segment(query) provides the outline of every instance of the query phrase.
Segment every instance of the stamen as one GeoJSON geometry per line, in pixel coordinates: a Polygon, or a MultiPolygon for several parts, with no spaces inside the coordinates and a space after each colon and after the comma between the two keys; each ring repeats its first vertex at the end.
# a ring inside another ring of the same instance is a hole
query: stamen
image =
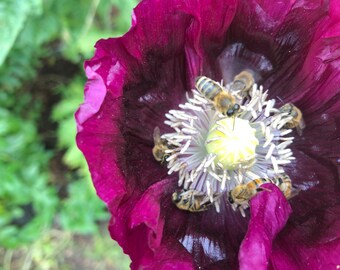
{"type": "Polygon", "coordinates": [[[265,157],[266,161],[267,160],[271,157],[273,152],[275,148],[275,144],[271,144],[271,145],[265,157]]]}
{"type": "Polygon", "coordinates": [[[270,144],[274,137],[274,134],[270,134],[268,137],[268,138],[263,146],[263,148],[265,148],[270,144]]]}
{"type": "Polygon", "coordinates": [[[279,173],[279,169],[276,158],[273,156],[271,156],[271,159],[273,166],[274,171],[278,174],[279,173]]]}
{"type": "Polygon", "coordinates": [[[194,129],[184,128],[183,127],[182,132],[185,133],[193,135],[198,133],[199,132],[194,129]]]}
{"type": "Polygon", "coordinates": [[[191,141],[192,140],[188,140],[184,146],[180,151],[180,154],[186,153],[184,152],[189,148],[191,141]]]}
{"type": "Polygon", "coordinates": [[[285,130],[281,132],[280,133],[281,136],[284,136],[290,133],[291,131],[292,133],[292,129],[289,129],[285,130]]]}
{"type": "MultiPolygon", "coordinates": [[[[209,201],[215,206],[216,211],[220,211],[220,198],[226,195],[239,184],[245,184],[257,178],[271,178],[281,173],[285,173],[285,166],[295,159],[289,145],[293,143],[294,137],[285,137],[293,131],[283,127],[292,120],[292,116],[275,108],[275,99],[267,100],[268,90],[264,91],[263,87],[253,84],[247,95],[240,91],[230,92],[234,97],[240,109],[233,117],[227,117],[217,110],[212,100],[208,98],[199,90],[193,89],[190,94],[186,93],[186,103],[180,104],[178,110],[171,110],[165,114],[166,119],[164,123],[173,129],[172,133],[162,134],[161,139],[165,141],[169,149],[165,150],[168,174],[178,173],[178,187],[197,191],[207,196],[204,201],[209,201]]],[[[231,207],[240,211],[244,217],[248,203],[240,206],[234,203],[231,207]]],[[[223,89],[222,84],[217,84],[223,89]]]]}

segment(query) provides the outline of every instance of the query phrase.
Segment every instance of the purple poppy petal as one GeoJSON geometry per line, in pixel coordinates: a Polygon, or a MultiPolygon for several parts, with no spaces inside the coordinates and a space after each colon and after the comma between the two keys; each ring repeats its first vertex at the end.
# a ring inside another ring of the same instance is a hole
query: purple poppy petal
{"type": "Polygon", "coordinates": [[[339,249],[339,233],[338,226],[340,219],[338,210],[340,206],[339,160],[338,155],[340,151],[339,146],[339,139],[340,117],[335,114],[320,114],[319,119],[315,117],[310,128],[311,135],[306,134],[305,139],[297,141],[295,146],[300,149],[293,152],[297,159],[295,169],[289,172],[294,182],[301,190],[298,196],[291,200],[293,211],[290,221],[282,232],[276,246],[276,251],[273,262],[278,269],[283,261],[287,262],[287,268],[292,269],[334,269],[340,263],[336,260],[339,249]],[[306,260],[301,260],[301,258],[306,258],[306,260]],[[294,245],[294,249],[290,248],[294,245]]]}
{"type": "Polygon", "coordinates": [[[221,13],[212,20],[200,10],[200,4],[209,6],[219,3],[185,3],[181,1],[163,2],[147,1],[141,3],[135,10],[133,17],[133,27],[123,38],[102,40],[97,43],[95,56],[84,64],[89,80],[87,85],[85,102],[77,112],[78,130],[77,142],[87,159],[94,183],[99,195],[108,205],[113,216],[110,227],[111,234],[131,256],[136,266],[143,261],[146,265],[154,256],[152,252],[161,247],[163,218],[153,225],[149,220],[157,220],[157,211],[150,211],[148,220],[139,220],[131,214],[131,207],[138,202],[143,204],[138,195],[155,182],[160,180],[165,174],[151,155],[152,135],[154,127],[161,124],[165,112],[170,108],[176,106],[196,74],[192,74],[190,82],[185,81],[186,67],[186,56],[188,56],[189,73],[197,73],[197,69],[190,71],[190,65],[196,67],[191,61],[200,61],[195,50],[199,50],[200,37],[203,41],[206,37],[213,38],[218,43],[223,34],[220,28],[227,29],[235,10],[235,1],[224,2],[224,8],[215,8],[221,13]],[[143,241],[147,244],[140,249],[129,248],[129,243],[123,241],[127,234],[134,236],[132,243],[143,241]],[[186,43],[196,45],[183,54],[186,43]],[[197,39],[193,39],[194,35],[190,32],[203,33],[197,39]],[[147,242],[141,235],[142,231],[149,236],[147,242]],[[126,221],[133,217],[130,226],[126,221]],[[209,19],[209,24],[203,23],[209,19]],[[188,32],[187,42],[185,36],[188,32]]]}
{"type": "Polygon", "coordinates": [[[166,179],[158,182],[154,184],[145,191],[139,201],[135,204],[134,208],[131,213],[130,224],[130,228],[133,229],[140,225],[144,223],[147,227],[151,229],[148,236],[148,245],[151,249],[155,249],[159,247],[162,237],[164,222],[164,218],[160,218],[160,199],[163,194],[166,187],[170,184],[172,179],[166,179]]]}
{"type": "Polygon", "coordinates": [[[89,80],[86,86],[85,95],[85,103],[81,106],[76,114],[76,118],[78,123],[78,129],[77,142],[78,146],[83,152],[86,157],[91,172],[92,178],[98,194],[106,203],[113,203],[112,201],[115,197],[120,198],[125,192],[125,179],[117,165],[117,160],[120,153],[114,146],[118,144],[123,147],[124,143],[121,137],[119,129],[117,125],[120,113],[119,108],[120,99],[114,99],[111,95],[107,93],[102,78],[90,68],[86,69],[89,80]],[[106,110],[110,110],[112,113],[108,114],[106,110]]]}
{"type": "Polygon", "coordinates": [[[340,146],[339,142],[340,116],[340,105],[339,92],[340,76],[339,17],[333,8],[329,12],[330,16],[324,20],[315,33],[312,44],[301,71],[298,76],[305,81],[299,85],[307,91],[299,91],[300,95],[295,95],[296,104],[302,109],[307,126],[302,136],[297,136],[292,148],[296,159],[288,171],[293,181],[301,190],[300,195],[291,200],[293,214],[285,229],[280,233],[278,242],[274,244],[273,269],[334,269],[339,263],[334,258],[339,246],[339,235],[332,224],[338,224],[339,218],[332,209],[337,209],[340,204],[339,160],[340,146]],[[326,217],[333,213],[332,219],[326,217]]]}
{"type": "MultiPolygon", "coordinates": [[[[191,260],[191,255],[184,250],[182,250],[183,247],[178,242],[171,239],[164,239],[164,244],[155,252],[155,256],[146,263],[143,263],[143,269],[151,270],[156,269],[173,270],[180,269],[187,270],[191,270],[195,269],[195,268],[191,260]]],[[[136,264],[135,267],[130,267],[133,269],[141,269],[141,266],[136,264]]]]}
{"type": "Polygon", "coordinates": [[[330,14],[331,18],[335,21],[339,21],[340,19],[340,7],[337,0],[331,0],[330,3],[330,14]]]}
{"type": "MultiPolygon", "coordinates": [[[[165,215],[166,221],[164,231],[164,236],[175,236],[183,246],[193,257],[195,264],[203,269],[224,269],[230,267],[233,269],[238,269],[238,262],[237,257],[239,246],[246,232],[248,219],[242,217],[240,213],[236,213],[230,208],[226,199],[222,197],[221,204],[221,213],[217,213],[213,207],[207,211],[199,213],[191,213],[187,211],[179,211],[169,199],[163,201],[163,206],[165,210],[165,215]]],[[[171,193],[176,188],[174,184],[171,193]]]]}
{"type": "Polygon", "coordinates": [[[272,260],[272,269],[297,269],[301,270],[314,269],[320,270],[337,269],[340,267],[340,259],[339,255],[340,249],[340,234],[339,230],[340,220],[340,204],[322,211],[323,215],[322,219],[317,219],[314,214],[310,214],[309,219],[293,226],[289,224],[276,240],[273,247],[272,260]],[[311,233],[315,235],[312,244],[310,237],[311,233]]]}
{"type": "Polygon", "coordinates": [[[227,59],[222,60],[222,69],[224,72],[224,80],[229,81],[236,73],[245,68],[250,68],[256,71],[256,80],[264,85],[264,87],[270,89],[269,95],[275,98],[278,96],[285,101],[295,99],[307,91],[307,87],[303,84],[305,77],[298,76],[303,64],[315,32],[325,19],[327,14],[328,8],[327,1],[278,1],[242,0],[239,4],[236,14],[230,29],[230,40],[228,44],[227,50],[222,57],[227,59]],[[307,23],[309,27],[305,27],[307,23]]]}
{"type": "Polygon", "coordinates": [[[135,10],[135,26],[121,39],[128,52],[138,50],[139,65],[133,67],[133,76],[126,81],[124,96],[125,104],[126,128],[132,136],[151,142],[154,127],[158,126],[163,130],[167,129],[163,122],[164,115],[169,109],[176,108],[185,96],[185,92],[190,89],[197,74],[201,72],[203,65],[212,74],[210,61],[203,63],[203,58],[208,59],[205,55],[212,52],[214,48],[223,46],[224,36],[236,10],[235,0],[221,2],[211,1],[188,2],[178,1],[161,2],[157,1],[144,1],[135,10]],[[217,11],[212,18],[206,10],[207,6],[217,11]],[[210,47],[205,48],[206,40],[214,41],[207,43],[210,47]]]}
{"type": "MultiPolygon", "coordinates": [[[[95,57],[86,63],[86,67],[93,69],[102,77],[108,91],[107,98],[102,106],[103,111],[109,112],[110,99],[117,99],[116,106],[122,108],[124,112],[118,121],[111,121],[115,116],[108,112],[106,119],[96,116],[87,121],[94,127],[98,127],[97,132],[101,133],[100,127],[107,121],[114,124],[119,133],[115,138],[123,139],[118,147],[111,145],[116,157],[110,166],[117,166],[125,178],[125,189],[127,193],[123,199],[132,201],[125,204],[121,201],[121,195],[116,201],[116,195],[113,190],[102,190],[97,188],[101,197],[112,196],[109,206],[114,217],[110,228],[112,236],[119,241],[135,262],[141,261],[143,257],[152,256],[152,251],[157,248],[162,237],[162,220],[160,220],[156,229],[147,221],[133,229],[134,232],[143,229],[147,235],[157,235],[156,239],[149,237],[142,252],[128,248],[128,244],[119,236],[128,234],[130,229],[126,229],[127,223],[123,220],[132,218],[132,224],[140,224],[137,218],[129,211],[120,211],[126,207],[130,207],[139,200],[139,194],[151,185],[164,177],[165,173],[151,155],[151,148],[153,144],[152,135],[155,126],[164,127],[163,118],[166,111],[178,105],[189,85],[197,74],[200,61],[200,41],[214,39],[216,43],[207,43],[216,46],[221,43],[221,39],[229,24],[235,11],[235,1],[225,1],[222,7],[216,2],[185,3],[180,1],[166,2],[150,1],[141,3],[135,10],[133,20],[133,26],[129,33],[120,39],[101,40],[96,45],[97,49],[95,57]],[[205,12],[205,7],[216,5],[217,16],[212,19],[205,12]],[[122,85],[116,83],[115,76],[119,79],[117,83],[124,82],[123,100],[118,98],[122,92],[122,85]],[[189,72],[190,81],[185,81],[185,75],[189,72]],[[150,24],[155,25],[150,30],[150,24]],[[131,192],[135,194],[129,198],[131,192]],[[191,71],[190,67],[196,67],[191,71]],[[209,19],[209,24],[205,23],[209,19]]],[[[98,163],[102,162],[99,149],[94,157],[98,163]]],[[[89,163],[92,174],[103,175],[102,171],[98,172],[89,163]]],[[[149,212],[149,219],[157,220],[154,210],[149,212]]],[[[101,183],[110,183],[111,177],[101,178],[101,183]]],[[[107,149],[112,141],[102,143],[107,149]]],[[[84,149],[85,155],[90,154],[84,149]]],[[[85,137],[81,133],[78,137],[85,137]]],[[[96,146],[100,148],[99,141],[96,146]]]]}
{"type": "Polygon", "coordinates": [[[339,210],[340,204],[339,159],[340,147],[339,143],[340,115],[334,111],[336,107],[336,103],[328,103],[323,112],[317,111],[310,122],[302,139],[298,139],[294,144],[294,154],[297,159],[296,164],[291,167],[295,168],[289,172],[294,182],[301,190],[298,196],[292,199],[291,203],[293,210],[293,214],[285,228],[279,235],[274,244],[272,264],[274,269],[336,269],[337,265],[340,265],[338,258],[340,241],[339,240],[339,227],[340,219],[339,210]]]}
{"type": "Polygon", "coordinates": [[[241,245],[239,255],[240,269],[245,270],[260,269],[267,269],[272,249],[272,243],[276,236],[282,229],[286,223],[291,212],[291,208],[288,202],[280,190],[275,186],[271,184],[266,184],[261,187],[268,189],[258,193],[250,202],[250,212],[251,218],[248,227],[248,231],[241,245]]]}
{"type": "Polygon", "coordinates": [[[133,196],[127,201],[121,203],[119,208],[111,220],[109,228],[112,238],[116,239],[126,253],[130,255],[132,262],[131,268],[134,269],[154,269],[158,268],[163,269],[193,269],[192,259],[188,252],[172,237],[163,237],[163,228],[165,220],[163,215],[161,215],[160,200],[164,196],[164,192],[170,184],[172,186],[171,179],[167,179],[158,182],[147,189],[139,199],[133,196]],[[168,243],[174,243],[171,245],[168,243]]]}
{"type": "Polygon", "coordinates": [[[339,98],[335,96],[339,94],[339,86],[340,79],[338,75],[340,68],[340,19],[338,7],[338,3],[335,1],[330,1],[328,12],[328,16],[322,21],[315,30],[314,36],[310,47],[302,68],[298,75],[300,78],[301,82],[297,84],[299,87],[303,87],[306,91],[299,91],[299,95],[294,95],[293,100],[298,102],[298,104],[304,112],[308,114],[320,109],[325,110],[330,108],[328,106],[323,108],[322,107],[335,98],[339,101],[339,98]]]}
{"type": "MultiPolygon", "coordinates": [[[[124,37],[117,39],[100,40],[96,45],[97,49],[95,55],[91,60],[86,62],[85,67],[88,72],[89,82],[86,92],[91,92],[77,114],[78,128],[82,131],[82,124],[98,111],[105,96],[105,88],[115,98],[121,97],[123,90],[123,85],[126,90],[124,107],[126,111],[124,112],[126,129],[122,131],[126,137],[131,134],[152,143],[151,135],[154,127],[161,122],[165,111],[171,107],[171,102],[177,105],[179,99],[183,99],[183,92],[186,88],[180,74],[185,73],[185,58],[172,61],[161,68],[157,64],[163,64],[165,58],[172,58],[180,51],[184,49],[185,35],[192,27],[191,21],[196,21],[208,20],[206,14],[200,18],[200,5],[196,3],[184,3],[180,1],[167,2],[161,3],[157,1],[142,2],[135,10],[133,27],[124,37]],[[93,85],[91,75],[101,81],[100,91],[98,85],[93,85]],[[93,112],[86,112],[85,107],[94,107],[93,112]],[[179,77],[168,72],[170,70],[174,71],[179,77]],[[182,69],[177,69],[178,65],[182,66],[182,69]],[[162,76],[158,73],[163,69],[162,76]],[[141,83],[149,82],[148,86],[141,83]],[[168,29],[170,24],[173,29],[168,29]],[[158,112],[160,108],[163,112],[158,112]],[[176,92],[181,91],[180,95],[176,92]],[[98,93],[102,96],[97,97],[98,93]],[[168,48],[167,52],[164,48],[168,48]]],[[[204,40],[204,35],[221,36],[220,27],[226,29],[232,18],[235,1],[225,1],[223,9],[218,9],[224,16],[218,16],[213,20],[209,19],[210,25],[202,23],[200,32],[205,33],[202,38],[204,40]],[[215,34],[211,29],[216,29],[215,34]]],[[[113,108],[117,114],[114,129],[121,131],[118,113],[122,105],[122,99],[117,99],[113,108]]],[[[103,133],[99,125],[103,121],[99,120],[94,126],[98,126],[97,130],[93,132],[103,133]]],[[[201,2],[202,6],[210,3],[201,2]]],[[[124,140],[129,142],[129,137],[124,140]]],[[[112,110],[108,107],[107,111],[112,110]]]]}
{"type": "MultiPolygon", "coordinates": [[[[305,237],[299,255],[315,254],[318,248],[324,248],[321,254],[326,255],[329,248],[337,249],[337,229],[329,224],[339,224],[335,217],[339,194],[338,131],[340,125],[338,89],[338,27],[336,22],[339,18],[335,1],[331,1],[331,10],[327,19],[326,1],[240,1],[236,11],[236,1],[162,1],[151,0],[141,2],[134,12],[132,29],[121,38],[102,40],[97,43],[95,56],[84,64],[89,79],[85,91],[85,102],[76,114],[78,126],[77,142],[87,159],[93,180],[99,196],[108,204],[112,217],[109,229],[112,236],[132,258],[132,269],[190,269],[194,268],[213,269],[238,268],[237,256],[239,244],[244,236],[247,220],[240,217],[239,213],[233,213],[225,200],[220,214],[210,211],[193,215],[187,212],[178,210],[169,199],[177,184],[176,177],[168,178],[165,168],[155,161],[151,154],[153,128],[158,125],[163,132],[167,131],[163,123],[165,112],[176,107],[183,100],[185,92],[192,86],[194,77],[201,73],[217,80],[231,70],[233,75],[246,65],[254,66],[265,86],[270,86],[270,95],[296,102],[303,109],[307,124],[304,135],[296,138],[293,149],[297,160],[288,168],[293,180],[301,189],[300,195],[292,199],[294,213],[285,229],[274,242],[270,266],[285,269],[277,258],[293,261],[288,245],[281,239],[289,239],[296,242],[298,238],[286,237],[291,231],[293,236],[303,232],[305,237]],[[326,228],[317,238],[313,218],[318,224],[322,223],[326,228]],[[326,245],[327,239],[333,239],[332,245],[326,245]],[[236,12],[236,16],[230,29],[228,28],[236,12]],[[210,10],[215,10],[212,17],[210,10]],[[320,136],[321,129],[325,134],[320,136]]],[[[262,257],[253,257],[263,264],[269,259],[271,243],[284,221],[283,216],[278,216],[267,236],[258,240],[267,248],[262,257]]],[[[245,241],[243,250],[250,251],[254,244],[245,241]]],[[[273,207],[281,202],[275,195],[273,207]]],[[[250,228],[249,233],[256,238],[256,232],[250,228]]],[[[256,213],[258,218],[262,215],[259,209],[256,213]]],[[[265,196],[266,192],[260,192],[259,197],[265,196]]],[[[241,265],[247,265],[243,257],[241,265]]]]}
{"type": "Polygon", "coordinates": [[[338,102],[337,106],[339,110],[340,105],[339,100],[339,93],[340,95],[339,86],[340,80],[339,76],[340,68],[340,21],[334,22],[330,20],[324,23],[324,26],[316,33],[316,37],[313,41],[304,65],[301,76],[306,77],[307,92],[301,94],[300,106],[306,113],[313,112],[317,110],[329,110],[329,103],[335,98],[338,102]]]}

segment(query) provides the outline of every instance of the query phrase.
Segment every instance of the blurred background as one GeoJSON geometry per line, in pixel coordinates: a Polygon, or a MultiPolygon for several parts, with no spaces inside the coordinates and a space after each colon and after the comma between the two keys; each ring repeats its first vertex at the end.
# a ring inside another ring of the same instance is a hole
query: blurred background
{"type": "Polygon", "coordinates": [[[85,160],[75,144],[76,128],[74,118],[74,113],[83,100],[83,87],[86,80],[83,70],[83,61],[93,56],[95,43],[98,39],[123,35],[130,26],[132,8],[137,4],[137,0],[0,0],[0,270],[57,269],[129,269],[130,260],[110,237],[107,231],[107,224],[109,217],[104,205],[95,194],[85,160]]]}

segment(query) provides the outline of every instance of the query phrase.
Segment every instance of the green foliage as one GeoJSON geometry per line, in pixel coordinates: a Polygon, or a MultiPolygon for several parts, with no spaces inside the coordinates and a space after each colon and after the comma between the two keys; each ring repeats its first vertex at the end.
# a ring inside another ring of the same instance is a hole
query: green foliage
{"type": "Polygon", "coordinates": [[[43,229],[48,228],[54,215],[57,201],[56,194],[53,188],[48,186],[48,163],[51,153],[45,151],[41,144],[37,140],[37,131],[34,119],[39,106],[33,106],[33,111],[25,116],[31,117],[31,121],[23,121],[22,116],[24,106],[29,106],[31,101],[27,95],[23,95],[22,100],[18,103],[23,107],[12,107],[14,100],[9,97],[3,92],[0,96],[0,175],[1,182],[0,197],[0,246],[13,247],[32,241],[38,237],[43,229]]]}
{"type": "Polygon", "coordinates": [[[85,181],[78,181],[74,182],[69,185],[69,198],[62,202],[62,207],[60,213],[60,223],[65,230],[84,234],[95,233],[98,229],[96,221],[104,220],[108,220],[109,216],[105,210],[102,202],[95,196],[91,181],[89,177],[86,177],[87,182],[85,181]]]}
{"type": "Polygon", "coordinates": [[[58,90],[63,97],[61,101],[54,107],[52,114],[52,119],[58,123],[57,135],[58,145],[58,149],[65,149],[65,153],[63,159],[66,165],[73,169],[81,168],[85,168],[83,171],[83,175],[86,175],[87,171],[87,165],[84,158],[82,154],[77,147],[75,143],[76,131],[76,125],[74,117],[75,112],[81,103],[83,99],[83,88],[85,81],[85,79],[79,76],[74,79],[69,85],[61,87],[58,90]]]}
{"type": "Polygon", "coordinates": [[[76,17],[68,16],[65,19],[64,31],[65,35],[64,44],[65,44],[64,51],[65,57],[76,62],[81,61],[85,58],[89,58],[93,53],[93,46],[98,39],[119,36],[127,31],[131,24],[131,9],[139,2],[135,0],[109,0],[103,1],[97,0],[93,0],[88,3],[83,5],[78,7],[79,9],[83,11],[81,19],[78,12],[78,19],[73,19],[76,17]]]}
{"type": "MultiPolygon", "coordinates": [[[[53,260],[55,253],[50,238],[37,240],[42,233],[50,231],[53,221],[65,231],[86,234],[98,234],[97,222],[109,219],[105,206],[97,197],[93,188],[85,159],[75,144],[76,128],[73,114],[83,100],[83,89],[86,79],[80,74],[74,78],[68,77],[67,85],[62,85],[56,89],[51,88],[32,89],[32,85],[37,85],[36,78],[43,80],[48,67],[43,64],[62,58],[64,62],[79,65],[79,74],[84,60],[93,56],[95,42],[99,39],[122,35],[130,26],[132,8],[137,4],[137,0],[0,0],[0,177],[1,181],[0,196],[0,246],[15,248],[32,243],[41,243],[44,249],[39,246],[36,250],[42,251],[32,256],[42,269],[49,269],[57,266],[53,260]],[[62,160],[69,170],[62,173],[67,183],[67,197],[58,194],[59,188],[52,180],[60,180],[51,167],[51,160],[56,158],[60,153],[64,153],[62,160]],[[57,130],[49,130],[47,134],[51,134],[58,143],[48,150],[45,148],[46,140],[37,125],[41,122],[51,124],[52,120],[57,126],[57,130]],[[49,105],[39,102],[40,95],[57,97],[51,115],[45,114],[49,105]]],[[[94,245],[100,252],[91,254],[95,259],[102,260],[103,256],[111,257],[110,249],[97,240],[94,245]]],[[[120,251],[113,251],[115,260],[124,261],[123,268],[128,268],[129,261],[122,258],[120,251]]],[[[106,240],[111,243],[111,239],[106,235],[106,240]]]]}
{"type": "Polygon", "coordinates": [[[137,4],[137,0],[43,0],[7,0],[0,2],[0,86],[1,90],[13,91],[21,87],[22,83],[35,77],[37,68],[41,64],[39,59],[43,57],[50,57],[61,52],[66,59],[76,63],[81,63],[85,58],[89,58],[93,54],[95,42],[99,39],[122,35],[130,25],[132,8],[137,4]]]}
{"type": "Polygon", "coordinates": [[[77,147],[75,143],[76,129],[76,124],[74,118],[74,113],[83,99],[83,91],[84,79],[81,77],[76,77],[69,85],[61,87],[58,90],[63,97],[62,101],[55,106],[51,118],[59,123],[57,132],[58,144],[58,148],[66,151],[63,157],[64,164],[77,171],[79,180],[68,185],[69,196],[66,200],[62,202],[62,207],[60,213],[60,221],[62,226],[68,230],[79,233],[92,233],[97,230],[96,221],[108,219],[108,215],[102,202],[95,195],[90,178],[85,160],[82,154],[77,147]]]}
{"type": "Polygon", "coordinates": [[[22,29],[28,17],[32,13],[40,13],[42,4],[40,0],[28,0],[24,1],[18,0],[7,0],[0,2],[0,24],[1,28],[0,35],[0,40],[2,41],[0,44],[0,65],[2,64],[8,53],[15,41],[15,40],[22,29]]]}
{"type": "MultiPolygon", "coordinates": [[[[104,210],[104,204],[94,195],[94,191],[89,183],[91,182],[86,163],[82,154],[75,144],[76,128],[74,117],[74,113],[77,109],[83,100],[83,91],[85,82],[85,78],[78,76],[68,85],[59,88],[58,91],[62,96],[62,100],[53,108],[52,119],[58,123],[57,135],[58,143],[58,148],[65,151],[63,158],[64,163],[72,169],[77,171],[82,181],[69,184],[69,198],[63,202],[60,214],[60,220],[61,224],[65,229],[80,233],[85,233],[94,232],[97,228],[94,221],[104,220],[108,220],[108,215],[104,210]]],[[[64,42],[69,45],[64,50],[65,57],[74,61],[79,61],[81,56],[88,57],[93,53],[93,44],[100,38],[116,36],[120,35],[130,27],[130,16],[132,8],[135,2],[123,0],[119,1],[103,1],[93,0],[90,8],[83,9],[87,11],[82,14],[85,22],[80,28],[79,20],[73,20],[74,16],[71,16],[72,10],[70,9],[65,19],[64,29],[67,38],[64,42]],[[69,29],[78,29],[78,31],[70,32],[69,29]],[[116,2],[117,6],[112,6],[113,2],[116,2]]],[[[63,1],[59,1],[61,11],[63,5],[63,1]]],[[[82,9],[80,5],[78,9],[82,9]]]]}
{"type": "Polygon", "coordinates": [[[94,238],[94,249],[89,252],[88,257],[89,257],[93,260],[97,261],[98,260],[102,260],[106,258],[111,258],[114,263],[114,267],[109,269],[130,269],[129,265],[130,265],[131,261],[129,257],[127,256],[122,256],[122,250],[118,245],[118,244],[114,242],[110,239],[108,231],[107,230],[104,232],[100,232],[97,237],[94,238]]]}
{"type": "Polygon", "coordinates": [[[53,269],[63,270],[86,269],[93,269],[110,270],[115,269],[120,270],[125,269],[129,269],[130,259],[126,256],[122,258],[122,251],[118,244],[112,241],[109,236],[105,224],[102,223],[98,226],[101,230],[91,235],[74,235],[66,231],[55,229],[43,232],[41,238],[33,242],[29,248],[24,247],[14,250],[9,250],[5,251],[0,248],[0,259],[3,255],[5,257],[0,267],[1,270],[18,269],[50,270],[53,269]]]}

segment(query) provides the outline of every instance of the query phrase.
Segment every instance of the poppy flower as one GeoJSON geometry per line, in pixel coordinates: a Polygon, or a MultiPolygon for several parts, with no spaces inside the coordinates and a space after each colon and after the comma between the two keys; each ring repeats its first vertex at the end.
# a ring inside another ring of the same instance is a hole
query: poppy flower
{"type": "Polygon", "coordinates": [[[122,37],[97,41],[95,56],[84,64],[88,79],[85,89],[85,100],[76,113],[78,131],[77,144],[86,157],[98,196],[106,203],[112,216],[109,225],[110,236],[119,243],[132,260],[131,269],[340,269],[340,183],[339,179],[340,149],[340,10],[336,2],[307,0],[285,1],[235,0],[168,1],[144,0],[134,9],[131,29],[122,37]],[[234,96],[227,102],[241,106],[230,113],[231,117],[221,116],[212,102],[200,91],[196,78],[211,79],[220,87],[232,88],[234,76],[245,70],[250,70],[255,82],[248,98],[234,96]],[[270,178],[281,173],[288,175],[297,194],[288,201],[277,185],[265,183],[249,203],[250,209],[234,211],[230,199],[230,192],[240,183],[248,183],[253,177],[270,178]],[[207,196],[212,206],[200,212],[182,211],[172,200],[173,193],[182,188],[199,192],[207,196]],[[283,129],[289,118],[277,108],[290,102],[301,110],[306,125],[300,136],[295,129],[283,129]],[[166,141],[167,153],[159,163],[153,155],[154,137],[159,129],[159,141],[166,141]],[[210,148],[205,145],[224,136],[229,147],[237,150],[219,155],[219,144],[210,148]],[[236,143],[230,143],[230,129],[238,135],[232,138],[236,143]],[[251,143],[243,148],[245,140],[251,143]]]}

